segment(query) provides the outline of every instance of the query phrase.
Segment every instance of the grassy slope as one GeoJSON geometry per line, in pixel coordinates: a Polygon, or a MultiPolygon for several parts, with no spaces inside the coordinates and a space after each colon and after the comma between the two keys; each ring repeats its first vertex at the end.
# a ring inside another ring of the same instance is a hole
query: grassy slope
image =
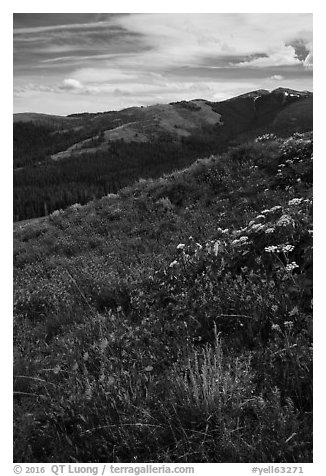
{"type": "Polygon", "coordinates": [[[266,139],[240,146],[223,155],[197,162],[188,169],[157,180],[142,181],[132,187],[82,207],[74,206],[63,213],[54,213],[46,220],[17,230],[15,234],[15,314],[14,325],[15,365],[14,369],[15,421],[14,459],[21,462],[104,462],[137,462],[154,461],[177,462],[306,462],[312,461],[311,413],[312,409],[311,276],[312,138],[307,134],[285,140],[266,139]]]}
{"type": "MultiPolygon", "coordinates": [[[[120,111],[120,115],[116,113],[119,118],[119,124],[113,128],[111,121],[109,129],[105,131],[103,143],[98,148],[103,148],[109,141],[122,139],[127,142],[144,142],[160,138],[164,134],[169,134],[173,140],[177,140],[181,137],[188,137],[193,133],[208,125],[218,125],[220,121],[220,115],[212,110],[212,108],[203,100],[190,101],[184,105],[180,104],[170,104],[149,106],[145,108],[132,108],[120,111]]],[[[53,159],[56,160],[77,155],[84,150],[95,152],[97,148],[84,149],[87,144],[87,139],[75,144],[66,150],[52,156],[53,159]]],[[[104,127],[104,119],[99,116],[96,121],[104,127]]]]}

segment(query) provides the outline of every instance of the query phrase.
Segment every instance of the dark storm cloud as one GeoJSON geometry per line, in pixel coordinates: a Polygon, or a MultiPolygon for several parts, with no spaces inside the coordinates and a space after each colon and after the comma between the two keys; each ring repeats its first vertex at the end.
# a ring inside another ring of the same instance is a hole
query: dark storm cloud
{"type": "Polygon", "coordinates": [[[306,45],[303,40],[294,40],[296,41],[291,42],[291,46],[294,48],[296,57],[299,59],[299,60],[304,61],[308,55],[310,51],[310,50],[306,45]]]}
{"type": "Polygon", "coordinates": [[[95,23],[106,21],[113,17],[128,15],[126,14],[113,14],[73,13],[22,13],[13,13],[13,25],[15,30],[19,29],[45,27],[51,27],[95,23]]]}

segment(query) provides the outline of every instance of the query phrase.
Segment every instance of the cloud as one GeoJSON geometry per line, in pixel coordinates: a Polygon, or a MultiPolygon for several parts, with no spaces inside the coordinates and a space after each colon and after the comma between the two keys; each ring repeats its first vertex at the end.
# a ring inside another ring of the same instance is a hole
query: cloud
{"type": "Polygon", "coordinates": [[[103,65],[96,67],[98,68],[93,67],[76,69],[72,74],[72,77],[79,81],[89,83],[111,83],[113,82],[119,84],[122,82],[131,81],[142,75],[142,72],[140,71],[136,74],[133,72],[129,72],[128,70],[120,69],[112,64],[111,67],[103,67],[103,65]]]}
{"type": "Polygon", "coordinates": [[[299,41],[306,43],[312,41],[312,15],[307,14],[165,14],[142,14],[118,18],[118,23],[128,30],[142,35],[151,49],[138,56],[138,60],[143,62],[144,66],[149,65],[153,68],[161,69],[169,65],[182,64],[196,61],[200,62],[203,57],[211,57],[254,56],[249,61],[239,64],[243,66],[249,64],[256,67],[266,67],[277,64],[295,64],[301,61],[296,56],[295,49],[289,43],[299,41]],[[266,57],[256,58],[257,53],[266,57]]]}
{"type": "Polygon", "coordinates": [[[278,66],[285,66],[298,65],[302,62],[296,57],[294,49],[292,46],[287,46],[281,45],[277,51],[270,53],[263,57],[254,58],[251,60],[234,64],[234,66],[239,67],[262,68],[266,68],[278,66]]]}
{"type": "Polygon", "coordinates": [[[72,24],[63,24],[47,26],[38,27],[18,28],[14,29],[14,36],[26,35],[30,35],[34,34],[48,32],[46,33],[53,32],[60,32],[64,31],[65,32],[71,30],[84,30],[85,28],[89,29],[93,29],[106,28],[111,24],[108,22],[100,22],[90,23],[86,23],[72,24]]]}
{"type": "MultiPolygon", "coordinates": [[[[94,57],[99,65],[99,55],[103,55],[103,62],[105,54],[117,54],[116,64],[123,69],[163,70],[185,64],[201,63],[205,58],[211,58],[222,62],[235,60],[241,56],[248,57],[248,63],[255,67],[264,67],[274,64],[281,59],[286,65],[299,62],[307,44],[312,41],[312,14],[164,14],[160,14],[144,14],[112,15],[101,21],[94,21],[94,17],[85,13],[85,21],[77,23],[21,27],[14,29],[14,43],[17,48],[24,49],[27,56],[34,55],[42,61],[56,61],[56,56],[61,59],[66,52],[68,56],[79,55],[81,65],[83,56],[94,57]],[[123,57],[127,53],[133,57],[123,57]]],[[[245,60],[240,66],[247,65],[245,60]]]]}
{"type": "Polygon", "coordinates": [[[58,92],[62,91],[80,94],[97,94],[101,91],[96,87],[87,85],[85,85],[78,80],[73,78],[67,78],[63,80],[61,84],[60,84],[55,87],[58,92]]]}
{"type": "Polygon", "coordinates": [[[302,85],[301,89],[311,89],[312,49],[312,14],[161,14],[101,14],[70,14],[29,14],[28,21],[23,13],[17,17],[14,33],[15,96],[23,104],[23,98],[36,99],[39,94],[40,107],[45,107],[45,101],[53,106],[56,102],[49,97],[56,97],[58,112],[75,112],[80,109],[79,103],[90,110],[108,109],[107,104],[118,109],[129,106],[201,97],[212,100],[221,100],[254,89],[274,87],[273,82],[284,80],[302,85]]]}
{"type": "Polygon", "coordinates": [[[83,84],[79,81],[73,78],[66,78],[60,83],[54,83],[50,85],[30,83],[25,84],[22,86],[18,86],[14,87],[14,97],[23,97],[24,95],[28,96],[37,92],[42,93],[61,93],[84,94],[97,94],[101,92],[99,88],[92,86],[87,86],[83,84]]]}
{"type": "Polygon", "coordinates": [[[57,88],[55,86],[31,83],[27,83],[21,86],[15,86],[13,91],[14,93],[14,97],[24,97],[24,96],[32,94],[36,92],[47,93],[51,93],[56,92],[57,88]]]}
{"type": "Polygon", "coordinates": [[[83,88],[83,86],[81,82],[75,79],[69,78],[63,80],[61,88],[65,90],[79,90],[83,88]]]}
{"type": "Polygon", "coordinates": [[[270,77],[271,80],[279,81],[284,80],[284,77],[282,75],[278,75],[276,74],[270,77]]]}

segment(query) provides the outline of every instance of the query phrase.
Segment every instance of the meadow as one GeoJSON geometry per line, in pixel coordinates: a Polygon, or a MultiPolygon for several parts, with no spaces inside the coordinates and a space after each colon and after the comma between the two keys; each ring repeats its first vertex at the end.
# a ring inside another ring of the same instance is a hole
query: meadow
{"type": "Polygon", "coordinates": [[[14,241],[14,462],[25,462],[312,462],[312,169],[313,147],[312,132],[281,138],[268,134],[193,163],[187,168],[156,179],[146,179],[82,206],[77,203],[64,210],[57,210],[41,221],[15,227],[14,241]]]}

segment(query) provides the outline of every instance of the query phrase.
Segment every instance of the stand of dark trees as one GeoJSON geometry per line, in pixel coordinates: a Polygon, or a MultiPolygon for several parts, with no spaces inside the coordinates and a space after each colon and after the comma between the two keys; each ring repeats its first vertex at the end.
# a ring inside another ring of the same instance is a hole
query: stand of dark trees
{"type": "Polygon", "coordinates": [[[53,127],[40,125],[30,122],[18,122],[14,123],[13,136],[13,147],[14,169],[44,162],[52,155],[67,149],[72,145],[85,139],[93,137],[97,134],[102,134],[97,128],[89,128],[85,129],[71,128],[67,130],[53,130],[53,127]]]}
{"type": "Polygon", "coordinates": [[[159,141],[151,143],[135,143],[111,142],[106,151],[86,152],[76,157],[56,161],[48,160],[41,165],[29,166],[14,172],[14,221],[27,219],[42,216],[61,208],[63,209],[74,203],[84,204],[91,200],[109,193],[115,193],[120,189],[131,184],[140,178],[156,178],[165,173],[190,165],[199,155],[204,156],[213,152],[217,148],[207,142],[193,141],[189,140],[181,144],[171,142],[159,141]]]}

